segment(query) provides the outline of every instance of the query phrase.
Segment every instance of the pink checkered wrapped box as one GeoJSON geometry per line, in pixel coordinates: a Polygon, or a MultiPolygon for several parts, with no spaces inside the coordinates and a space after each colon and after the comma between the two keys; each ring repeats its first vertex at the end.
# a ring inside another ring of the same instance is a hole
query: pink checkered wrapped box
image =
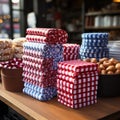
{"type": "Polygon", "coordinates": [[[57,79],[57,91],[58,101],[63,104],[69,107],[74,108],[78,108],[82,107],[96,103],[97,103],[97,98],[98,80],[98,68],[97,64],[93,63],[84,62],[80,60],[73,60],[71,61],[67,61],[61,62],[58,64],[57,79]]]}

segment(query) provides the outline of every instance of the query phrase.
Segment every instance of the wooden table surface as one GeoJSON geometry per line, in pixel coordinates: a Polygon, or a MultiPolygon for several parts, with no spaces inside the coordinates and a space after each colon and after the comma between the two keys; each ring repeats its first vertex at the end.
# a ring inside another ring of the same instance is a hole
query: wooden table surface
{"type": "Polygon", "coordinates": [[[10,92],[3,89],[1,83],[0,85],[0,100],[2,101],[11,107],[19,113],[29,120],[96,120],[107,115],[117,111],[120,110],[120,97],[108,98],[98,98],[98,103],[85,107],[79,109],[75,109],[69,108],[65,106],[58,102],[57,103],[57,98],[53,98],[52,100],[46,102],[42,102],[31,97],[23,93],[17,92],[10,92]]]}

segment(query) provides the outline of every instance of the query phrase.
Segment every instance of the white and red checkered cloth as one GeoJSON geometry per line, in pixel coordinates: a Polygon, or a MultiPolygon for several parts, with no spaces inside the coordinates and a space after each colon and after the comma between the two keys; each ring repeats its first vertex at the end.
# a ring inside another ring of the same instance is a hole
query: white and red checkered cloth
{"type": "Polygon", "coordinates": [[[58,64],[57,79],[57,91],[58,101],[63,104],[69,107],[74,108],[78,108],[89,105],[93,104],[97,102],[97,98],[98,78],[98,65],[94,63],[90,63],[79,60],[70,60],[72,61],[67,61],[61,62],[58,64]]]}
{"type": "Polygon", "coordinates": [[[57,63],[64,60],[63,55],[63,48],[62,44],[67,42],[68,35],[67,32],[61,29],[51,28],[29,28],[26,30],[27,36],[26,34],[27,43],[26,41],[23,45],[23,54],[24,52],[23,59],[23,65],[24,63],[23,70],[23,75],[24,87],[23,92],[39,100],[49,100],[54,97],[57,93],[56,86],[56,75],[57,63]],[[36,91],[39,89],[45,89],[47,93],[45,95],[39,91],[36,91]],[[54,90],[54,94],[49,95],[49,92],[54,90]],[[35,86],[33,90],[33,88],[32,86],[35,86]],[[28,83],[27,86],[25,84],[28,83]],[[35,88],[37,88],[37,90],[36,90],[35,88]],[[48,89],[51,88],[50,90],[48,89]]]}
{"type": "Polygon", "coordinates": [[[68,43],[64,44],[63,45],[63,51],[64,61],[73,60],[79,59],[79,53],[80,45],[76,44],[68,43]]]}
{"type": "Polygon", "coordinates": [[[14,58],[8,61],[6,61],[0,62],[0,67],[2,68],[11,69],[22,68],[23,67],[23,63],[21,58],[14,58]]]}
{"type": "MultiPolygon", "coordinates": [[[[65,31],[61,29],[51,28],[28,28],[26,31],[27,35],[26,36],[27,42],[23,44],[24,49],[23,50],[24,53],[23,58],[23,65],[24,63],[23,72],[23,81],[29,86],[24,86],[24,90],[23,90],[25,93],[35,97],[36,95],[32,93],[40,94],[35,98],[39,99],[38,96],[42,96],[42,93],[41,93],[35,89],[36,87],[34,87],[34,91],[31,87],[32,86],[37,86],[37,89],[38,88],[42,88],[48,90],[47,88],[50,87],[52,88],[50,89],[57,88],[56,84],[57,82],[56,74],[57,74],[57,64],[62,61],[73,60],[75,60],[79,58],[79,50],[80,46],[77,44],[72,44],[66,43],[67,41],[68,35],[65,31]]],[[[58,74],[62,74],[60,73],[59,73],[61,69],[59,69],[58,72],[58,74]]],[[[61,79],[59,75],[57,79],[61,79]]],[[[50,98],[51,99],[53,96],[50,97],[50,98]]],[[[60,68],[60,63],[59,66],[60,68]]],[[[64,73],[63,76],[64,78],[64,73]]]]}
{"type": "Polygon", "coordinates": [[[67,32],[61,29],[51,28],[28,28],[26,31],[27,35],[26,36],[27,41],[31,42],[46,43],[52,44],[57,43],[62,44],[67,42],[68,36],[67,32]]]}
{"type": "Polygon", "coordinates": [[[25,69],[22,70],[24,70],[23,75],[24,76],[23,80],[24,82],[28,82],[32,84],[37,85],[44,88],[46,87],[53,86],[55,87],[56,85],[56,70],[54,71],[50,71],[42,72],[42,71],[37,73],[34,71],[35,72],[31,72],[32,70],[31,68],[31,71],[25,71],[25,69]]]}

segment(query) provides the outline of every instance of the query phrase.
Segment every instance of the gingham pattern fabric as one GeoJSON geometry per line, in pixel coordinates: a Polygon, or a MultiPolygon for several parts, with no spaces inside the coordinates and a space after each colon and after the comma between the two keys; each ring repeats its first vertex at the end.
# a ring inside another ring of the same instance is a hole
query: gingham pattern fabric
{"type": "Polygon", "coordinates": [[[14,58],[8,61],[0,62],[0,66],[3,68],[11,69],[22,68],[23,67],[23,63],[22,59],[18,58],[14,58]]]}
{"type": "Polygon", "coordinates": [[[97,103],[97,99],[95,97],[94,99],[94,95],[92,98],[92,96],[88,98],[87,97],[88,101],[83,102],[79,103],[76,103],[76,101],[71,101],[70,99],[66,99],[66,98],[60,95],[58,98],[58,102],[59,102],[69,107],[77,109],[83,107],[97,103]],[[72,104],[75,103],[77,104],[72,104]],[[92,99],[94,100],[91,100],[92,99]]]}
{"type": "Polygon", "coordinates": [[[107,46],[108,42],[108,38],[109,34],[107,33],[83,33],[82,36],[82,43],[80,49],[80,57],[81,59],[90,58],[96,58],[98,60],[104,57],[110,58],[109,57],[109,50],[107,46]]]}
{"type": "Polygon", "coordinates": [[[51,71],[53,72],[50,71],[45,73],[46,72],[40,72],[39,74],[28,72],[23,71],[23,77],[24,75],[23,80],[24,82],[28,82],[32,84],[37,85],[44,88],[50,86],[56,86],[56,72],[51,71]]]}
{"type": "Polygon", "coordinates": [[[86,62],[78,60],[74,60],[70,61],[67,61],[61,62],[58,64],[57,77],[57,91],[58,101],[63,104],[69,107],[74,108],[78,108],[93,104],[97,102],[97,98],[98,80],[99,76],[98,75],[98,69],[97,64],[93,63],[88,64],[88,62],[86,62]],[[81,70],[82,68],[82,72],[81,70]],[[84,68],[86,69],[83,69],[84,68]]]}
{"type": "Polygon", "coordinates": [[[80,45],[76,44],[68,43],[64,44],[63,45],[63,49],[64,61],[70,60],[74,60],[79,59],[79,53],[80,45]]]}
{"type": "Polygon", "coordinates": [[[78,73],[82,72],[93,71],[98,69],[98,65],[97,64],[83,61],[82,62],[79,58],[78,60],[64,61],[59,63],[58,66],[59,67],[58,72],[60,68],[61,69],[62,69],[69,72],[73,72],[73,75],[75,71],[75,75],[78,73]]]}
{"type": "Polygon", "coordinates": [[[24,52],[23,59],[23,65],[24,63],[23,70],[23,74],[24,87],[23,92],[39,100],[44,101],[52,99],[57,93],[56,84],[56,74],[57,66],[58,62],[60,62],[64,60],[63,51],[63,46],[62,44],[67,42],[68,35],[65,31],[61,29],[51,28],[29,28],[26,30],[27,36],[26,34],[27,43],[26,41],[23,45],[23,54],[24,52]]]}
{"type": "Polygon", "coordinates": [[[61,29],[51,28],[28,28],[26,31],[27,35],[26,36],[27,41],[32,42],[47,43],[52,44],[56,43],[55,44],[57,43],[62,44],[67,42],[68,36],[67,32],[61,29]]]}
{"type": "Polygon", "coordinates": [[[41,58],[36,58],[31,56],[25,55],[23,57],[24,68],[32,68],[37,70],[35,71],[39,70],[39,73],[42,69],[42,71],[45,70],[45,71],[48,70],[53,70],[53,59],[51,58],[52,59],[48,58],[43,58],[45,59],[41,58]]]}
{"type": "Polygon", "coordinates": [[[85,38],[90,39],[88,38],[93,39],[103,39],[108,38],[109,34],[104,32],[100,33],[96,32],[97,33],[92,32],[94,33],[84,33],[80,36],[83,38],[85,38]]]}
{"type": "Polygon", "coordinates": [[[34,57],[35,58],[48,58],[53,59],[53,69],[57,69],[57,63],[61,61],[63,61],[64,57],[63,59],[63,51],[62,44],[44,44],[27,42],[23,44],[24,48],[23,49],[24,52],[23,59],[25,58],[25,55],[34,57]]]}
{"type": "Polygon", "coordinates": [[[34,98],[35,98],[42,101],[46,101],[51,99],[58,94],[56,92],[56,87],[50,87],[42,88],[36,85],[35,85],[25,82],[24,85],[23,92],[33,97],[34,98]]]}

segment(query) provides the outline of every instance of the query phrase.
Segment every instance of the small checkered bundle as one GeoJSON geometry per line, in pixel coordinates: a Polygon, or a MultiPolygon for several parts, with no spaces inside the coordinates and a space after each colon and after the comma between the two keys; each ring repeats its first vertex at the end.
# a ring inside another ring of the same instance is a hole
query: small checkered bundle
{"type": "Polygon", "coordinates": [[[90,58],[96,58],[98,60],[101,58],[105,57],[109,57],[109,50],[107,46],[108,42],[108,33],[83,33],[82,36],[82,42],[80,50],[80,55],[81,59],[90,58]]]}
{"type": "Polygon", "coordinates": [[[98,79],[98,65],[94,63],[90,63],[79,60],[72,60],[70,61],[65,61],[61,62],[58,64],[57,77],[57,90],[58,102],[59,102],[69,107],[74,108],[79,108],[96,103],[97,101],[97,97],[98,79]]]}
{"type": "Polygon", "coordinates": [[[79,53],[80,45],[76,44],[68,43],[64,44],[63,45],[63,49],[64,61],[69,60],[74,60],[79,59],[79,53]]]}

